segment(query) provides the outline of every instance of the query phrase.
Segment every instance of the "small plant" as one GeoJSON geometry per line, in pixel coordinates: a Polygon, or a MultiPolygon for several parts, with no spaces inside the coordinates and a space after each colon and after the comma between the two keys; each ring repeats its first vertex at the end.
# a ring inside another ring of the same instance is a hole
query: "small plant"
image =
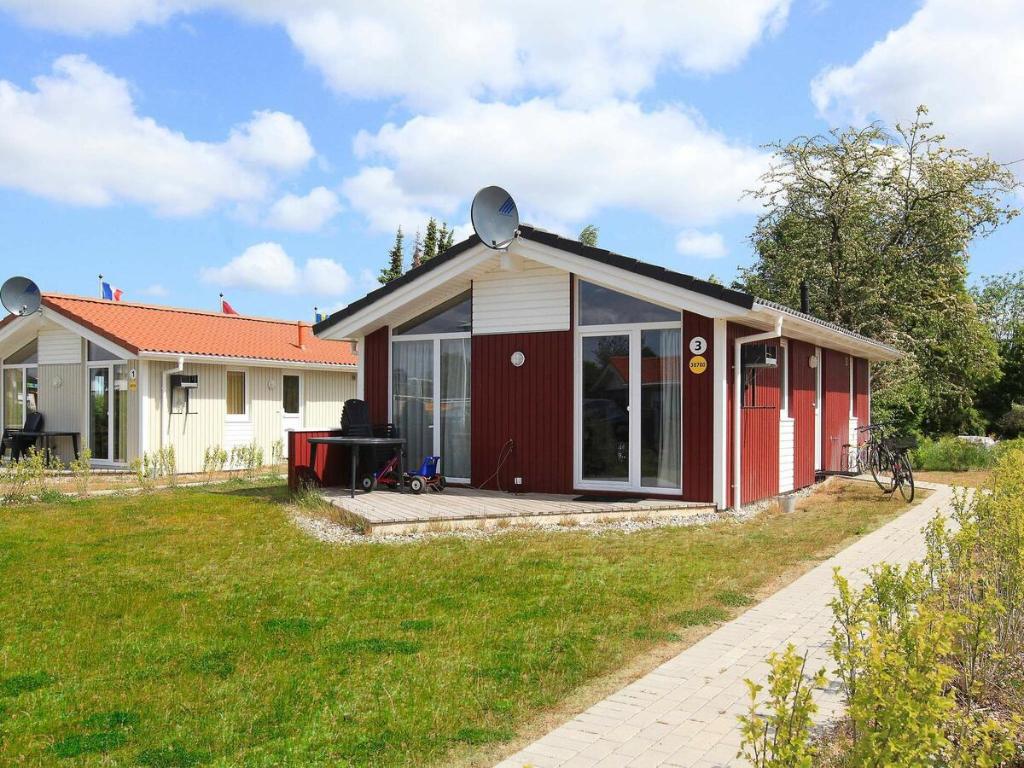
{"type": "Polygon", "coordinates": [[[278,467],[283,463],[284,451],[284,443],[282,439],[278,439],[273,442],[271,449],[271,466],[278,467]]]}
{"type": "Polygon", "coordinates": [[[88,495],[92,472],[91,462],[92,456],[91,451],[86,448],[80,452],[79,457],[71,461],[69,465],[74,478],[74,482],[76,490],[79,496],[84,497],[88,495]]]}
{"type": "Polygon", "coordinates": [[[744,757],[756,768],[812,768],[817,751],[811,737],[812,719],[817,707],[812,698],[812,689],[824,687],[826,677],[824,668],[809,678],[805,674],[807,658],[799,656],[794,646],[790,643],[782,654],[772,653],[768,659],[769,666],[767,698],[763,702],[759,696],[765,687],[746,679],[750,698],[749,713],[739,717],[742,737],[740,756],[744,757]]]}
{"type": "Polygon", "coordinates": [[[222,472],[229,459],[228,453],[222,446],[217,445],[208,447],[204,453],[203,470],[207,484],[212,483],[216,474],[222,472]]]}
{"type": "Polygon", "coordinates": [[[155,473],[157,477],[163,476],[168,478],[168,484],[173,487],[177,485],[177,472],[175,447],[172,445],[159,450],[155,458],[155,473]]]}
{"type": "Polygon", "coordinates": [[[143,453],[143,456],[132,459],[129,465],[129,469],[134,476],[139,490],[145,492],[153,489],[156,483],[157,465],[155,458],[148,453],[143,453]]]}
{"type": "Polygon", "coordinates": [[[251,482],[255,480],[259,470],[264,464],[264,453],[262,448],[254,442],[246,445],[235,446],[231,452],[231,465],[236,468],[241,469],[245,479],[251,482]]]}

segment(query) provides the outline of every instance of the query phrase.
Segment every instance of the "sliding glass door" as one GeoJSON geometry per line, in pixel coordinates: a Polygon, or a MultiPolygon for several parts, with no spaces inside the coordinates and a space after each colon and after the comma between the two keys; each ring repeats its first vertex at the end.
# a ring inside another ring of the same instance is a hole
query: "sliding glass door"
{"type": "Polygon", "coordinates": [[[89,391],[88,395],[89,417],[89,446],[93,460],[102,463],[127,463],[128,429],[128,373],[126,363],[90,363],[89,368],[89,391]]]}

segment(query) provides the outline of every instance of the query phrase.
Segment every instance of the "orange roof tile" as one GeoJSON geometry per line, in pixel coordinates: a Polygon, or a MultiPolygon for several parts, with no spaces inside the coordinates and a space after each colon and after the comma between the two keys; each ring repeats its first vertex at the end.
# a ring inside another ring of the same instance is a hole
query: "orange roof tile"
{"type": "Polygon", "coordinates": [[[230,315],[212,312],[133,303],[125,303],[71,295],[43,294],[43,305],[134,353],[143,352],[213,356],[314,364],[356,365],[357,357],[349,342],[324,340],[314,336],[311,327],[304,323],[304,344],[299,347],[298,322],[230,315]]]}

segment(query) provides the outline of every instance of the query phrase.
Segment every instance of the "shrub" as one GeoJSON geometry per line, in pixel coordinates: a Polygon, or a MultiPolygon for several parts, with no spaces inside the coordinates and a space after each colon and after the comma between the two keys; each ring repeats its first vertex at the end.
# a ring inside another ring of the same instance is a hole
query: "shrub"
{"type": "Polygon", "coordinates": [[[92,455],[90,449],[83,449],[80,453],[78,458],[71,461],[69,466],[72,472],[77,493],[83,497],[88,495],[92,471],[91,464],[92,455]]]}
{"type": "Polygon", "coordinates": [[[284,443],[282,439],[278,439],[273,442],[271,450],[271,462],[272,466],[277,467],[283,463],[284,449],[284,443]]]}
{"type": "Polygon", "coordinates": [[[212,483],[215,474],[223,470],[228,461],[228,454],[226,450],[219,445],[208,447],[204,453],[203,470],[207,484],[212,483]]]}
{"type": "Polygon", "coordinates": [[[1005,438],[1013,438],[1024,437],[1024,404],[1014,403],[1006,413],[997,420],[996,426],[1001,436],[1005,438]]]}
{"type": "Polygon", "coordinates": [[[264,451],[256,442],[246,445],[236,446],[231,449],[230,462],[233,467],[241,469],[244,477],[250,481],[255,480],[259,469],[264,466],[264,451]]]}
{"type": "Polygon", "coordinates": [[[790,643],[782,654],[773,653],[769,656],[768,693],[765,702],[759,699],[764,687],[747,680],[750,702],[748,715],[740,715],[741,737],[741,754],[756,768],[812,768],[817,752],[811,738],[812,719],[817,707],[812,698],[812,689],[824,686],[826,677],[824,668],[809,678],[805,675],[806,655],[801,659],[794,646],[790,643]],[[765,707],[768,713],[761,714],[765,707]]]}
{"type": "Polygon", "coordinates": [[[923,470],[944,471],[965,471],[971,469],[983,469],[993,467],[997,457],[997,449],[980,444],[972,443],[947,436],[936,440],[924,439],[912,453],[914,468],[923,470]]]}

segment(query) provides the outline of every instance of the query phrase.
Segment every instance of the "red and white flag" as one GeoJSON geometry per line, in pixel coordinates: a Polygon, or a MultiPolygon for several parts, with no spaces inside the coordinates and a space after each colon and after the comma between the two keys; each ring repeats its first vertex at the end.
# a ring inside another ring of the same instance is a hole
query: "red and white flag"
{"type": "Polygon", "coordinates": [[[232,307],[226,299],[221,294],[221,310],[223,314],[230,315],[238,315],[237,311],[232,307]]]}

